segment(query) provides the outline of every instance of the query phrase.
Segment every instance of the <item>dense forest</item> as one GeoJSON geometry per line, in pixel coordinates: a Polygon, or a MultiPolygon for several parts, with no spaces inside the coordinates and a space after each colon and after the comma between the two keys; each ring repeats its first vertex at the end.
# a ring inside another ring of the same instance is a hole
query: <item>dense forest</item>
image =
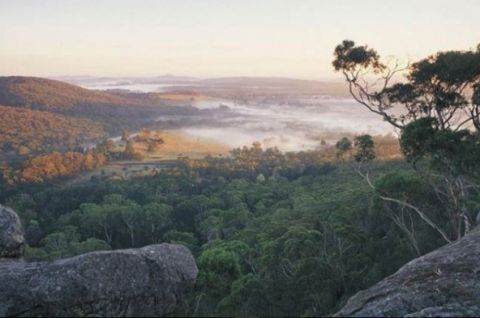
{"type": "Polygon", "coordinates": [[[0,149],[3,154],[8,154],[11,150],[15,156],[24,156],[49,152],[56,150],[63,150],[74,149],[85,143],[97,141],[107,136],[103,126],[98,123],[88,120],[66,117],[48,112],[0,106],[0,121],[2,124],[0,127],[0,149]]]}
{"type": "MultiPolygon", "coordinates": [[[[94,180],[85,184],[67,187],[53,184],[27,184],[2,190],[2,200],[18,212],[26,226],[26,234],[29,245],[27,256],[31,259],[52,259],[100,249],[137,247],[162,242],[173,242],[187,245],[195,255],[201,273],[185,313],[192,315],[313,315],[326,314],[339,306],[348,296],[393,272],[404,263],[417,255],[415,248],[394,221],[395,210],[376,198],[369,187],[355,171],[354,162],[332,164],[309,160],[309,156],[301,153],[284,156],[276,155],[279,160],[273,166],[270,159],[277,152],[253,146],[234,151],[232,160],[251,164],[231,164],[228,170],[218,166],[208,169],[186,165],[166,171],[154,177],[122,181],[94,180]]],[[[376,179],[389,191],[394,191],[389,183],[416,180],[413,171],[402,161],[377,161],[370,164],[376,179]]],[[[442,244],[441,239],[414,214],[407,211],[404,216],[414,229],[420,252],[425,253],[442,244]]],[[[428,208],[432,218],[441,218],[444,208],[437,204],[433,193],[413,187],[404,191],[416,191],[412,201],[428,208]]]]}

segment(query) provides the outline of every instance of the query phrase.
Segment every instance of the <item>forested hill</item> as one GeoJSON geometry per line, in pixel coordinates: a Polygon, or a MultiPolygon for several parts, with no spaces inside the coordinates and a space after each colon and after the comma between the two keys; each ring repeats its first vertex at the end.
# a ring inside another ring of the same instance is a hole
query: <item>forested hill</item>
{"type": "Polygon", "coordinates": [[[25,109],[20,109],[12,107],[5,107],[0,105],[0,149],[3,153],[0,159],[11,150],[14,154],[22,156],[59,150],[73,149],[85,142],[99,140],[107,136],[101,124],[88,120],[68,117],[48,112],[25,109]]]}
{"type": "Polygon", "coordinates": [[[110,132],[118,133],[121,128],[131,128],[136,129],[142,126],[146,121],[166,113],[184,112],[190,110],[175,102],[162,99],[160,95],[152,93],[111,92],[92,90],[55,80],[42,78],[13,76],[14,77],[0,77],[0,105],[59,113],[64,115],[90,119],[99,122],[110,132]]]}
{"type": "Polygon", "coordinates": [[[59,81],[42,78],[13,76],[11,77],[0,77],[0,104],[18,107],[23,107],[42,110],[61,112],[72,110],[83,105],[111,106],[114,105],[131,105],[135,103],[130,99],[110,93],[85,89],[77,86],[59,81]]]}

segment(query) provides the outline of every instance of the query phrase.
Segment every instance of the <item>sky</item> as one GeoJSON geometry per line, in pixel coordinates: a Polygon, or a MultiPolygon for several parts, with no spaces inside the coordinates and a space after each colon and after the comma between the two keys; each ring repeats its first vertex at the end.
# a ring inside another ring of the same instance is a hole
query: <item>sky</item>
{"type": "Polygon", "coordinates": [[[381,55],[387,58],[395,57],[401,61],[413,61],[440,50],[475,48],[480,41],[480,0],[254,0],[0,0],[0,75],[58,76],[71,75],[116,76],[151,76],[169,74],[203,77],[234,76],[275,76],[317,79],[338,79],[331,66],[333,48],[344,39],[350,39],[377,49],[381,55]]]}

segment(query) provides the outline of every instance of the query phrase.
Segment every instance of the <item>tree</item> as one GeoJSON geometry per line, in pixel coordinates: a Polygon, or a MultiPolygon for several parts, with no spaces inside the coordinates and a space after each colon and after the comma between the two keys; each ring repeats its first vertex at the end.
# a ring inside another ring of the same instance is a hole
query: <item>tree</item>
{"type": "Polygon", "coordinates": [[[135,234],[136,230],[139,226],[143,217],[143,215],[137,204],[133,202],[132,203],[128,202],[130,203],[125,203],[120,206],[120,217],[127,229],[130,237],[130,243],[131,247],[135,247],[135,234]]]}
{"type": "Polygon", "coordinates": [[[99,153],[103,153],[104,155],[109,156],[110,153],[113,152],[115,145],[115,143],[110,139],[105,139],[100,143],[98,144],[96,148],[99,153]]]}
{"type": "MultiPolygon", "coordinates": [[[[422,183],[418,176],[401,172],[392,172],[382,177],[376,182],[375,187],[379,192],[381,196],[377,196],[377,199],[384,195],[391,197],[395,197],[399,198],[403,201],[407,201],[416,196],[420,196],[424,195],[422,187],[422,183]]],[[[420,245],[417,238],[417,228],[413,213],[408,207],[391,202],[382,200],[378,201],[382,201],[389,217],[400,229],[405,234],[417,256],[421,256],[420,245]]]]}
{"type": "Polygon", "coordinates": [[[382,116],[384,120],[401,129],[405,127],[408,123],[424,117],[436,119],[440,129],[449,129],[458,130],[470,124],[479,129],[479,105],[478,101],[480,72],[480,51],[456,51],[440,52],[414,63],[405,69],[399,69],[397,65],[391,68],[380,62],[380,57],[376,51],[365,46],[356,46],[353,41],[346,40],[336,47],[334,54],[335,58],[333,65],[336,71],[342,72],[348,83],[351,95],[361,104],[371,111],[382,116]],[[407,71],[406,81],[392,84],[394,76],[403,71],[407,71]],[[377,84],[373,85],[366,77],[373,75],[378,75],[377,84]],[[395,113],[394,106],[401,106],[402,111],[399,115],[395,113]],[[463,120],[457,116],[461,112],[465,113],[463,120]]]}
{"type": "Polygon", "coordinates": [[[81,230],[85,233],[87,237],[96,235],[98,233],[110,246],[113,240],[114,224],[115,226],[113,211],[104,208],[96,204],[90,203],[84,203],[80,205],[80,210],[82,214],[81,221],[81,230]]]}
{"type": "Polygon", "coordinates": [[[118,219],[125,227],[127,231],[130,242],[130,246],[134,248],[135,244],[136,233],[141,223],[144,218],[143,211],[137,203],[131,200],[125,199],[122,195],[118,194],[111,194],[104,197],[101,207],[104,211],[108,211],[112,216],[114,218],[118,219]]]}
{"type": "Polygon", "coordinates": [[[144,139],[145,140],[146,140],[150,139],[151,135],[151,131],[150,130],[146,128],[142,128],[140,132],[140,137],[144,139]]]}
{"type": "MultiPolygon", "coordinates": [[[[365,46],[356,46],[353,41],[345,40],[335,48],[333,65],[335,70],[341,72],[347,81],[350,93],[357,102],[382,118],[400,131],[400,144],[403,152],[416,171],[434,188],[440,200],[452,210],[451,214],[455,235],[457,239],[470,229],[474,218],[473,211],[468,210],[467,203],[472,195],[477,192],[480,164],[477,159],[480,153],[480,45],[476,50],[439,52],[402,69],[397,65],[390,67],[382,63],[377,52],[365,46]],[[403,81],[394,81],[394,77],[401,72],[407,72],[403,81]]],[[[396,200],[401,204],[410,208],[416,208],[404,200],[396,200]]],[[[445,241],[451,241],[442,230],[445,241]]]]}
{"type": "Polygon", "coordinates": [[[128,129],[123,129],[122,131],[121,140],[125,142],[127,142],[129,140],[130,134],[128,129]]]}
{"type": "Polygon", "coordinates": [[[241,277],[241,270],[237,256],[232,252],[225,249],[217,248],[208,249],[202,252],[197,261],[200,269],[200,273],[198,279],[197,288],[201,291],[198,297],[196,309],[193,315],[205,315],[205,312],[215,312],[216,306],[225,296],[229,294],[232,283],[236,280],[241,277]]]}
{"type": "Polygon", "coordinates": [[[147,145],[147,152],[152,153],[154,152],[156,147],[155,148],[156,144],[154,143],[149,141],[147,145]]]}
{"type": "Polygon", "coordinates": [[[354,157],[355,161],[360,162],[367,162],[375,159],[375,147],[374,142],[371,136],[369,135],[363,135],[355,137],[354,141],[354,145],[356,149],[356,154],[355,152],[354,157]]]}
{"type": "Polygon", "coordinates": [[[352,148],[352,142],[346,137],[344,137],[338,141],[337,142],[335,146],[337,150],[336,156],[338,157],[336,158],[343,158],[352,148]]]}
{"type": "Polygon", "coordinates": [[[78,243],[76,247],[77,251],[77,253],[81,254],[95,251],[106,250],[111,250],[111,248],[105,241],[94,238],[89,238],[84,241],[78,243]]]}
{"type": "Polygon", "coordinates": [[[135,158],[136,154],[136,152],[134,146],[134,142],[131,140],[127,140],[124,152],[126,158],[130,159],[135,158]]]}
{"type": "Polygon", "coordinates": [[[165,204],[155,203],[150,203],[143,207],[145,215],[145,221],[149,228],[150,232],[150,243],[155,244],[160,242],[162,237],[165,233],[173,224],[171,216],[173,210],[171,206],[165,204]]]}

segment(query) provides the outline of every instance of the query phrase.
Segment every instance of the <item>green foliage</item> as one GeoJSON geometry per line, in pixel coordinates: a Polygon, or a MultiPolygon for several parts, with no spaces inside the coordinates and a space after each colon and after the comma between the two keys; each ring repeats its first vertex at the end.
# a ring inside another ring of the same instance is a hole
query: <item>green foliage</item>
{"type": "Polygon", "coordinates": [[[184,245],[193,251],[196,251],[198,245],[198,241],[194,234],[190,232],[183,232],[175,230],[172,230],[168,232],[163,236],[163,241],[169,243],[180,244],[184,245]]]}
{"type": "Polygon", "coordinates": [[[434,118],[422,118],[407,125],[402,133],[401,142],[401,146],[408,160],[415,164],[419,160],[426,159],[430,164],[434,168],[438,171],[447,172],[452,175],[473,174],[478,176],[479,166],[478,159],[480,155],[480,140],[478,137],[478,133],[474,133],[468,130],[460,130],[456,131],[449,129],[439,129],[439,124],[434,118]]]}
{"type": "Polygon", "coordinates": [[[438,126],[442,129],[457,128],[461,121],[467,119],[463,124],[468,122],[474,125],[476,129],[480,129],[478,117],[478,87],[480,79],[480,51],[453,51],[439,52],[414,63],[409,67],[405,82],[391,84],[393,75],[398,73],[398,69],[387,69],[381,64],[379,55],[375,51],[364,46],[356,46],[353,41],[345,40],[334,51],[335,58],[333,62],[335,70],[343,72],[349,84],[350,91],[354,98],[371,111],[381,116],[395,127],[403,129],[405,124],[423,118],[436,118],[438,126]],[[381,72],[381,84],[375,82],[378,91],[372,91],[364,74],[381,72]],[[462,112],[468,116],[459,121],[457,115],[462,112]],[[395,107],[395,113],[387,113],[395,107]]]}
{"type": "Polygon", "coordinates": [[[354,141],[354,145],[356,149],[356,153],[354,155],[354,159],[358,162],[366,162],[371,161],[376,158],[375,157],[375,147],[374,142],[371,136],[369,135],[363,135],[355,137],[354,141]]]}
{"type": "Polygon", "coordinates": [[[426,148],[427,144],[431,142],[435,136],[436,130],[434,126],[437,124],[436,120],[432,118],[423,118],[411,123],[407,125],[402,134],[401,143],[402,149],[406,156],[408,161],[415,162],[422,158],[426,156],[428,151],[426,148]]]}
{"type": "Polygon", "coordinates": [[[214,285],[219,284],[223,287],[221,292],[217,295],[223,297],[229,290],[223,290],[225,286],[229,286],[228,282],[235,280],[241,276],[240,267],[237,259],[234,253],[221,248],[214,248],[205,251],[198,257],[198,265],[203,271],[204,275],[200,276],[199,285],[209,289],[216,289],[214,285]],[[217,275],[222,276],[212,280],[208,275],[217,275]]]}
{"type": "Polygon", "coordinates": [[[417,195],[421,195],[421,192],[423,192],[423,184],[419,176],[409,172],[400,171],[388,173],[378,180],[375,184],[375,188],[383,194],[396,198],[400,198],[411,197],[417,195]]]}
{"type": "Polygon", "coordinates": [[[67,257],[79,254],[102,250],[109,250],[112,248],[104,241],[93,238],[89,238],[84,241],[79,241],[79,236],[75,227],[71,226],[67,226],[60,232],[55,232],[48,235],[40,242],[40,247],[35,248],[28,246],[25,252],[25,258],[32,260],[50,260],[67,257]]]}
{"type": "Polygon", "coordinates": [[[95,251],[106,250],[110,250],[111,248],[105,241],[94,238],[89,238],[84,241],[78,243],[76,247],[76,253],[81,254],[95,251]]]}
{"type": "Polygon", "coordinates": [[[382,71],[385,67],[379,60],[379,55],[374,49],[370,49],[366,46],[355,46],[355,42],[350,40],[344,40],[341,44],[336,47],[334,53],[335,59],[333,63],[334,68],[338,71],[343,70],[353,72],[357,70],[359,66],[365,68],[371,67],[376,71],[382,71]]]}
{"type": "MultiPolygon", "coordinates": [[[[397,68],[393,69],[376,66],[380,59],[376,52],[364,46],[357,46],[351,41],[345,41],[335,49],[334,67],[336,71],[341,71],[347,81],[350,93],[356,101],[370,111],[378,115],[401,132],[401,148],[407,159],[432,187],[439,200],[449,207],[451,211],[447,228],[442,228],[427,218],[422,218],[439,232],[446,242],[459,238],[469,231],[476,220],[477,211],[469,210],[471,198],[478,193],[480,141],[480,50],[454,51],[439,52],[410,65],[404,81],[397,81],[392,78],[402,71],[397,68]],[[374,82],[370,83],[371,77],[380,72],[374,82]],[[422,168],[417,165],[421,160],[422,168]]],[[[403,213],[395,213],[391,216],[410,238],[411,242],[416,245],[413,231],[407,227],[403,213]]],[[[422,212],[409,202],[396,202],[402,205],[411,208],[421,215],[422,212]]],[[[364,161],[369,156],[356,156],[357,161],[364,161]]]]}
{"type": "MultiPolygon", "coordinates": [[[[390,274],[416,255],[405,236],[388,216],[386,207],[377,203],[374,194],[352,168],[355,163],[343,162],[334,166],[311,162],[309,169],[267,168],[263,163],[265,152],[254,149],[239,153],[244,163],[253,161],[246,152],[259,160],[255,169],[233,168],[210,170],[208,174],[201,168],[186,168],[183,173],[172,175],[165,173],[149,178],[139,178],[132,181],[105,181],[65,187],[25,185],[13,192],[7,202],[15,203],[20,215],[28,222],[30,231],[27,254],[30,259],[43,260],[69,256],[90,251],[114,248],[127,248],[165,242],[182,244],[189,248],[195,256],[200,272],[186,312],[198,316],[275,316],[326,315],[336,310],[350,295],[390,274]]],[[[412,172],[401,162],[375,162],[371,163],[374,174],[385,176],[374,182],[383,192],[393,195],[409,195],[414,202],[420,201],[437,213],[446,213],[445,207],[438,205],[434,198],[422,191],[423,185],[412,178],[412,172]]],[[[413,216],[415,231],[421,240],[420,247],[425,253],[441,243],[433,233],[413,216]]],[[[284,156],[277,163],[285,167],[296,161],[297,156],[284,156]]]]}
{"type": "Polygon", "coordinates": [[[438,173],[447,173],[450,178],[467,177],[472,173],[478,175],[477,157],[480,153],[480,140],[478,132],[480,128],[480,50],[438,52],[409,66],[405,82],[392,84],[392,77],[396,70],[388,70],[382,74],[380,90],[371,92],[368,81],[359,73],[365,73],[383,71],[378,54],[365,46],[356,46],[354,42],[346,40],[334,50],[335,58],[333,63],[335,70],[343,72],[349,84],[351,94],[361,104],[401,130],[401,143],[402,149],[408,160],[414,163],[425,158],[438,173]],[[396,113],[387,113],[394,108],[396,113]]]}
{"type": "Polygon", "coordinates": [[[156,243],[160,242],[162,237],[166,232],[169,229],[173,226],[172,215],[172,207],[166,204],[156,202],[152,202],[143,206],[145,221],[149,226],[151,238],[152,243],[156,243]]]}
{"type": "Polygon", "coordinates": [[[468,51],[449,51],[445,52],[440,52],[412,64],[409,79],[418,87],[424,89],[423,85],[431,86],[435,82],[440,90],[436,93],[447,91],[443,90],[453,85],[462,85],[467,82],[471,82],[477,79],[480,75],[480,52],[468,51]]]}
{"type": "Polygon", "coordinates": [[[352,142],[346,137],[344,137],[338,141],[337,142],[335,146],[336,146],[337,150],[337,157],[340,158],[347,153],[352,149],[352,142]]]}

